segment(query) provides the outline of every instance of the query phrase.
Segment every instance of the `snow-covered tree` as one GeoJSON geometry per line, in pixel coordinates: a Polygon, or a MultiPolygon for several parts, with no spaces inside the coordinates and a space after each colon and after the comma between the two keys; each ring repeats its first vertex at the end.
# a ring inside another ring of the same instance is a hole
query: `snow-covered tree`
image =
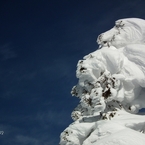
{"type": "Polygon", "coordinates": [[[71,94],[79,98],[80,102],[74,110],[71,115],[74,122],[61,133],[60,138],[60,145],[129,145],[145,145],[145,115],[139,115],[138,112],[140,109],[145,108],[145,20],[140,19],[136,18],[129,18],[127,19],[122,19],[115,22],[115,26],[110,30],[106,32],[99,35],[97,40],[100,49],[97,50],[84,57],[83,60],[79,60],[77,67],[76,76],[78,79],[78,84],[72,88],[71,94]]]}

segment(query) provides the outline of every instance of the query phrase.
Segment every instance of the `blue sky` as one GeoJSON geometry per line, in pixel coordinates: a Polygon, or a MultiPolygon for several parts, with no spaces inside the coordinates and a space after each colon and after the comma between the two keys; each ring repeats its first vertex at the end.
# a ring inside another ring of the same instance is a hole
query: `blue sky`
{"type": "Polygon", "coordinates": [[[4,135],[0,135],[0,145],[54,145],[58,144],[60,134],[72,121],[70,117],[71,112],[78,103],[79,100],[70,95],[71,88],[77,83],[77,79],[75,77],[76,65],[79,59],[98,48],[96,41],[97,36],[101,33],[111,28],[116,20],[121,18],[136,17],[145,19],[145,13],[144,9],[145,5],[145,0],[121,0],[123,1],[110,0],[112,1],[104,0],[99,1],[95,0],[85,1],[87,0],[55,0],[51,1],[45,0],[1,0],[0,5],[0,54],[0,131],[4,131],[4,135]]]}

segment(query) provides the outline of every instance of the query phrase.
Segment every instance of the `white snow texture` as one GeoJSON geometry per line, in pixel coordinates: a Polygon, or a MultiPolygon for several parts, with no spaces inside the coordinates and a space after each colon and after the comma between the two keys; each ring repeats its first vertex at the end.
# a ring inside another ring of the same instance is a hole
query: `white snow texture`
{"type": "Polygon", "coordinates": [[[80,102],[74,110],[71,115],[74,122],[67,127],[60,135],[60,145],[145,145],[145,116],[137,113],[140,109],[145,108],[145,20],[140,19],[136,18],[129,18],[125,19],[121,19],[116,21],[114,27],[110,30],[99,35],[97,39],[97,43],[99,44],[99,49],[91,53],[78,62],[77,67],[76,76],[78,79],[78,84],[72,88],[71,94],[79,98],[80,102]]]}

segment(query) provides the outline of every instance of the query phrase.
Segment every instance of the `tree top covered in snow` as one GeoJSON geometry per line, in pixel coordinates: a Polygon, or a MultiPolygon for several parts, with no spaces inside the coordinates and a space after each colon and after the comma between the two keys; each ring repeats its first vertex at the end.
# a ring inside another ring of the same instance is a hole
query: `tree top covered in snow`
{"type": "Polygon", "coordinates": [[[89,54],[82,59],[78,61],[76,75],[78,79],[78,84],[72,88],[71,94],[79,98],[80,102],[74,110],[71,115],[74,122],[61,133],[60,138],[60,145],[120,145],[126,145],[130,144],[135,145],[144,145],[145,139],[144,130],[145,132],[145,116],[137,114],[140,109],[145,108],[145,20],[140,19],[136,18],[129,18],[127,19],[121,19],[116,21],[114,27],[108,31],[103,33],[98,36],[97,41],[99,45],[98,50],[89,54]]]}

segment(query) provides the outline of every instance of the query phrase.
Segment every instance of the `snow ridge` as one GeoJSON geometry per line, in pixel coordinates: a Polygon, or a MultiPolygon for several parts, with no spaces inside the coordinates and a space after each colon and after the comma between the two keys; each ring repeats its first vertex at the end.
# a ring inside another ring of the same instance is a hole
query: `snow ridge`
{"type": "Polygon", "coordinates": [[[143,108],[145,108],[145,41],[145,20],[140,19],[136,18],[129,18],[127,19],[122,19],[115,22],[115,26],[110,30],[106,32],[99,35],[97,41],[100,49],[97,50],[84,57],[83,60],[79,60],[77,66],[76,76],[79,80],[77,85],[72,88],[71,95],[79,98],[80,102],[74,110],[71,115],[74,122],[61,133],[60,138],[60,145],[117,145],[126,145],[130,144],[135,145],[144,145],[145,139],[145,115],[137,115],[138,111],[143,108]]]}

